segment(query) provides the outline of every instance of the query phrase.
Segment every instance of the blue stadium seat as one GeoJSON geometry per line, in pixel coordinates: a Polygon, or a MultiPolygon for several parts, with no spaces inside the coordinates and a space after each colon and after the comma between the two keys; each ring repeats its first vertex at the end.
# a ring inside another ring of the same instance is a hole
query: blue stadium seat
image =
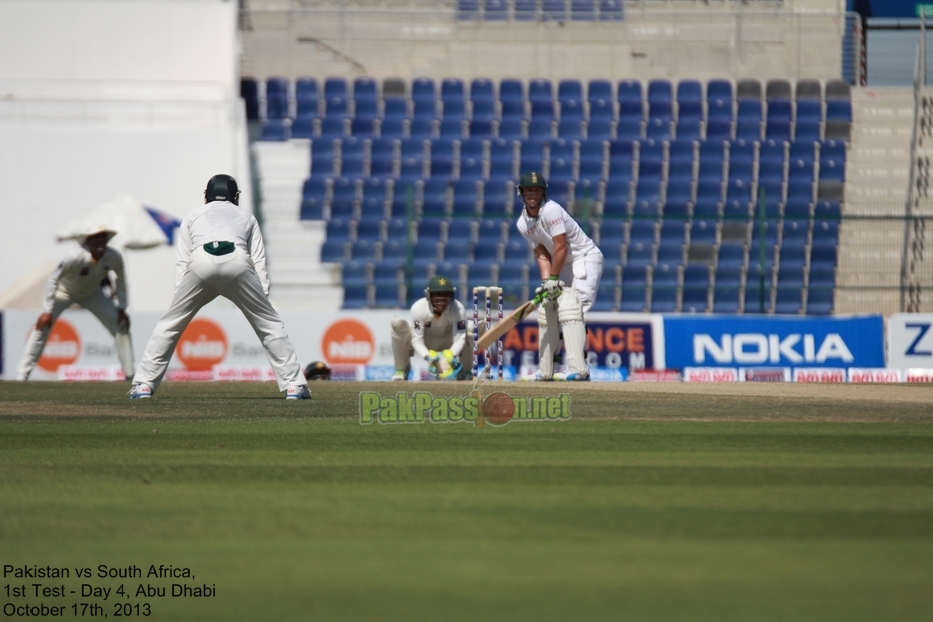
{"type": "Polygon", "coordinates": [[[509,119],[503,118],[499,123],[497,132],[498,138],[502,139],[513,140],[520,139],[525,137],[525,123],[522,119],[516,118],[509,119]]]}
{"type": "Polygon", "coordinates": [[[730,266],[742,266],[747,265],[746,250],[744,244],[737,242],[722,242],[719,247],[717,255],[717,265],[730,266]]]}
{"type": "Polygon", "coordinates": [[[374,242],[382,240],[382,220],[371,217],[365,217],[361,215],[361,219],[355,222],[355,235],[356,239],[366,239],[374,242]]]}
{"type": "Polygon", "coordinates": [[[777,279],[775,309],[775,314],[790,314],[799,315],[802,309],[803,303],[803,274],[801,270],[793,270],[791,271],[782,269],[778,271],[777,279]]]}
{"type": "Polygon", "coordinates": [[[449,178],[453,173],[455,143],[452,139],[444,138],[438,138],[430,142],[430,156],[429,169],[431,177],[445,177],[449,178]]]}
{"type": "Polygon", "coordinates": [[[333,140],[341,138],[345,135],[346,123],[346,119],[330,117],[331,118],[325,118],[320,121],[320,134],[322,138],[333,140]]]}
{"type": "Polygon", "coordinates": [[[627,118],[632,118],[641,121],[644,117],[644,103],[642,95],[642,86],[640,81],[632,80],[624,80],[619,82],[617,89],[616,100],[618,104],[620,119],[627,118]]]}
{"type": "Polygon", "coordinates": [[[544,150],[547,141],[530,138],[521,143],[520,160],[520,172],[523,174],[529,171],[544,171],[544,159],[545,155],[544,150]]]}
{"type": "Polygon", "coordinates": [[[693,201],[693,188],[692,181],[688,178],[671,178],[666,187],[665,198],[665,202],[686,205],[693,201]]]}
{"type": "Polygon", "coordinates": [[[669,123],[673,116],[673,90],[671,82],[665,79],[654,79],[649,82],[648,87],[647,99],[649,108],[648,113],[649,120],[654,119],[659,119],[669,123]]]}
{"type": "Polygon", "coordinates": [[[343,287],[364,286],[370,282],[370,278],[371,264],[365,262],[351,261],[343,264],[341,276],[341,283],[343,287]]]}
{"type": "Polygon", "coordinates": [[[590,138],[579,143],[579,177],[582,179],[600,179],[604,178],[606,146],[605,141],[590,138]]]}
{"type": "Polygon", "coordinates": [[[684,267],[681,309],[682,313],[705,313],[709,310],[710,272],[709,266],[705,264],[689,264],[684,267]]]}
{"type": "Polygon", "coordinates": [[[630,141],[639,140],[643,137],[643,126],[644,124],[642,120],[634,117],[629,118],[621,117],[616,124],[616,138],[620,140],[626,140],[630,141]]]}
{"type": "Polygon", "coordinates": [[[350,123],[350,135],[359,138],[373,138],[376,134],[376,128],[377,122],[375,118],[366,118],[354,117],[350,123]]]}
{"type": "Polygon", "coordinates": [[[386,209],[387,185],[385,180],[379,177],[368,177],[363,179],[361,188],[362,194],[360,205],[360,215],[361,219],[368,219],[381,220],[386,217],[386,209]]]}
{"type": "Polygon", "coordinates": [[[449,191],[449,177],[432,177],[422,181],[421,200],[421,213],[423,217],[438,218],[444,218],[448,215],[449,191]]]}
{"type": "Polygon", "coordinates": [[[619,311],[624,312],[642,312],[646,310],[647,279],[646,266],[642,265],[626,265],[622,267],[621,286],[620,292],[621,296],[619,311]]]}
{"type": "Polygon", "coordinates": [[[668,148],[668,161],[669,165],[668,178],[670,180],[676,179],[689,181],[694,179],[694,165],[697,159],[697,142],[693,140],[678,139],[669,143],[668,148]]]}
{"type": "Polygon", "coordinates": [[[766,314],[771,312],[772,278],[770,274],[764,274],[763,287],[762,286],[762,274],[755,267],[750,267],[747,273],[744,292],[743,310],[745,314],[766,314]]]}
{"type": "Polygon", "coordinates": [[[483,16],[485,21],[504,21],[508,19],[508,4],[506,0],[485,0],[483,16]]]}
{"type": "Polygon", "coordinates": [[[703,244],[714,245],[718,243],[718,228],[715,220],[707,219],[695,219],[690,223],[689,230],[690,244],[703,244]]]}
{"type": "Polygon", "coordinates": [[[639,180],[648,178],[659,180],[663,178],[664,158],[664,146],[663,142],[650,139],[639,142],[638,171],[638,176],[639,180]]]}
{"type": "Polygon", "coordinates": [[[610,140],[616,137],[613,127],[613,122],[609,117],[604,118],[592,118],[584,124],[586,137],[595,140],[610,140]]]}
{"type": "MultiPolygon", "coordinates": [[[[476,216],[478,212],[477,208],[479,195],[479,190],[483,185],[472,179],[460,179],[452,182],[451,187],[453,195],[451,206],[452,213],[454,217],[471,217],[476,216]]],[[[460,228],[458,224],[455,228],[460,228]]]]}
{"type": "Polygon", "coordinates": [[[622,0],[598,0],[599,12],[599,21],[621,21],[623,18],[623,4],[622,0]]]}
{"type": "Polygon", "coordinates": [[[289,125],[285,119],[275,118],[269,118],[263,123],[261,133],[261,140],[268,141],[283,141],[288,139],[289,135],[289,125]]]}
{"type": "Polygon", "coordinates": [[[345,177],[339,177],[332,180],[331,191],[331,199],[329,203],[331,218],[341,218],[356,219],[357,179],[345,177]]]}
{"type": "Polygon", "coordinates": [[[467,125],[467,133],[470,138],[493,138],[495,131],[495,126],[493,120],[477,119],[471,119],[467,125]]]}
{"type": "Polygon", "coordinates": [[[383,176],[388,177],[394,175],[395,167],[395,163],[397,159],[397,141],[390,138],[376,138],[371,141],[369,153],[370,171],[370,175],[376,177],[383,176]]]}
{"type": "Polygon", "coordinates": [[[486,240],[480,236],[473,248],[473,263],[481,265],[491,266],[502,262],[502,244],[497,240],[486,240]]]}
{"type": "Polygon", "coordinates": [[[345,242],[351,239],[351,221],[343,218],[331,218],[326,225],[326,235],[325,239],[341,242],[345,242]]]}
{"type": "Polygon", "coordinates": [[[483,215],[487,218],[506,218],[510,213],[508,210],[512,203],[512,198],[515,194],[515,190],[514,183],[510,180],[491,180],[484,183],[482,202],[483,215]]]}
{"type": "Polygon", "coordinates": [[[321,247],[321,262],[326,263],[342,263],[346,261],[348,257],[348,253],[349,241],[340,239],[326,240],[321,247]]]}
{"type": "Polygon", "coordinates": [[[516,177],[515,171],[515,160],[514,156],[515,146],[515,141],[500,138],[490,141],[489,150],[489,154],[490,178],[511,179],[516,177]]]}
{"type": "Polygon", "coordinates": [[[568,99],[560,101],[560,118],[562,121],[567,120],[580,122],[579,121],[583,121],[584,111],[581,99],[568,99]]]}
{"type": "Polygon", "coordinates": [[[365,285],[356,285],[344,287],[344,298],[341,309],[361,309],[369,307],[369,287],[365,285]]]}
{"type": "Polygon", "coordinates": [[[314,138],[317,134],[317,121],[314,117],[307,115],[299,115],[292,120],[291,135],[292,138],[314,138]]]}
{"type": "Polygon", "coordinates": [[[756,154],[755,153],[755,144],[751,142],[741,140],[737,140],[730,143],[729,154],[729,164],[728,179],[730,182],[737,181],[743,181],[747,186],[751,184],[754,168],[756,154]]]}
{"type": "Polygon", "coordinates": [[[721,141],[730,140],[733,135],[733,123],[731,119],[710,118],[707,122],[706,131],[706,139],[709,141],[721,141]]]}
{"type": "Polygon", "coordinates": [[[504,264],[523,263],[531,261],[531,249],[528,243],[523,239],[512,239],[505,245],[504,252],[504,264]]]}
{"type": "Polygon", "coordinates": [[[741,268],[735,267],[717,266],[715,273],[715,281],[713,289],[713,302],[712,313],[720,313],[733,314],[738,312],[739,308],[739,300],[741,272],[741,268]]]}
{"type": "Polygon", "coordinates": [[[677,268],[660,262],[652,272],[651,301],[651,312],[660,313],[671,313],[677,310],[677,295],[679,283],[679,276],[677,268]]]}
{"type": "Polygon", "coordinates": [[[686,79],[679,82],[677,88],[677,99],[678,121],[685,119],[694,119],[698,121],[702,119],[703,115],[703,103],[702,86],[699,81],[686,79]]]}
{"type": "Polygon", "coordinates": [[[455,264],[472,263],[471,251],[472,243],[468,240],[448,240],[443,246],[442,252],[444,261],[450,262],[455,264]]]}
{"type": "Polygon", "coordinates": [[[700,143],[698,176],[700,180],[708,179],[721,181],[724,177],[724,173],[725,151],[723,142],[708,140],[700,143]]]}
{"type": "Polygon", "coordinates": [[[365,157],[365,141],[356,137],[346,137],[340,141],[340,176],[350,178],[363,176],[365,157]]]}
{"type": "Polygon", "coordinates": [[[531,119],[527,125],[527,133],[529,139],[535,139],[544,140],[552,138],[554,135],[554,123],[552,119],[546,118],[540,118],[536,119],[531,119]]]}

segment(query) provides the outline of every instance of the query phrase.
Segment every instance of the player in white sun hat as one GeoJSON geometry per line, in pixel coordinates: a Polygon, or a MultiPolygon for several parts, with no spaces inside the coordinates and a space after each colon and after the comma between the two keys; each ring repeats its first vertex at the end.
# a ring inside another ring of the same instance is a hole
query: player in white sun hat
{"type": "Polygon", "coordinates": [[[455,288],[449,277],[438,275],[431,278],[425,292],[425,297],[418,300],[411,307],[411,326],[406,319],[392,317],[392,345],[396,371],[392,380],[407,381],[410,374],[410,358],[415,354],[429,363],[429,371],[435,379],[450,379],[465,380],[472,377],[472,370],[463,368],[460,358],[465,348],[472,350],[472,337],[466,329],[466,313],[462,304],[455,299],[455,288]]]}
{"type": "Polygon", "coordinates": [[[269,301],[269,282],[265,266],[265,252],[262,236],[256,218],[238,207],[239,189],[233,177],[221,174],[209,179],[205,192],[205,205],[194,209],[186,214],[179,229],[174,296],[170,307],[159,320],[148,343],[130,394],[132,399],[148,398],[157,390],[182,333],[199,310],[218,296],[224,296],[233,302],[244,314],[264,346],[280,391],[286,391],[287,400],[311,399],[311,395],[294,349],[281,319],[269,301]]]}
{"type": "Polygon", "coordinates": [[[134,355],[129,331],[130,321],[126,313],[127,301],[126,278],[122,253],[107,245],[117,232],[100,225],[74,238],[82,245],[66,255],[49,277],[44,299],[43,310],[36,323],[35,329],[30,335],[17,371],[17,380],[27,380],[40,358],[54,323],[63,312],[76,303],[94,314],[114,337],[118,356],[126,378],[132,378],[134,371],[134,355]],[[106,295],[101,285],[105,279],[109,280],[110,271],[117,275],[113,299],[106,295]]]}
{"type": "Polygon", "coordinates": [[[517,190],[525,206],[517,222],[517,230],[533,247],[542,282],[535,292],[538,303],[539,347],[539,370],[527,380],[589,380],[590,376],[585,354],[586,338],[584,315],[594,304],[604,266],[604,259],[600,250],[559,203],[547,199],[547,184],[540,172],[530,171],[521,175],[517,190]],[[565,372],[554,373],[554,358],[559,355],[561,338],[563,339],[567,355],[565,372]]]}

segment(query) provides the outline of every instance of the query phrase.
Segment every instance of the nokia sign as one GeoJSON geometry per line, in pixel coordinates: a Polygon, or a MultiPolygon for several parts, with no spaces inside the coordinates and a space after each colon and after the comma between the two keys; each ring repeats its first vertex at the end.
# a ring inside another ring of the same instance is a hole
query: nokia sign
{"type": "Polygon", "coordinates": [[[829,318],[738,316],[710,316],[706,317],[666,316],[664,320],[665,332],[666,360],[668,368],[734,366],[818,367],[884,367],[884,349],[882,320],[880,316],[829,318]]]}
{"type": "Polygon", "coordinates": [[[783,361],[799,364],[805,363],[822,365],[828,361],[851,363],[854,359],[850,350],[840,335],[833,333],[827,335],[817,350],[815,336],[811,334],[791,334],[783,337],[779,334],[742,333],[733,335],[720,335],[718,341],[708,334],[693,335],[694,363],[699,365],[707,363],[707,354],[715,363],[726,364],[760,364],[769,363],[777,365],[783,361]]]}

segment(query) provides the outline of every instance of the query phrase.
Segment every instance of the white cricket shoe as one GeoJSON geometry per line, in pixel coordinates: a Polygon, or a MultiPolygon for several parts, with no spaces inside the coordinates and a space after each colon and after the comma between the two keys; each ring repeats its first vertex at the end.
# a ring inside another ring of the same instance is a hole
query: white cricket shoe
{"type": "Polygon", "coordinates": [[[138,383],[133,385],[131,389],[128,393],[131,399],[148,399],[152,397],[152,390],[150,386],[143,383],[138,383]]]}
{"type": "Polygon", "coordinates": [[[16,381],[19,382],[24,382],[28,380],[28,376],[23,374],[18,374],[16,377],[16,381]]]}
{"type": "Polygon", "coordinates": [[[569,370],[565,372],[559,372],[554,374],[554,380],[561,381],[590,381],[590,376],[588,372],[584,373],[569,370]]]}
{"type": "Polygon", "coordinates": [[[310,400],[312,396],[310,391],[306,385],[288,387],[285,399],[288,400],[310,400]]]}
{"type": "Polygon", "coordinates": [[[534,373],[526,375],[522,377],[522,381],[541,381],[545,382],[548,381],[552,381],[555,377],[547,377],[539,370],[534,373]]]}
{"type": "Polygon", "coordinates": [[[407,381],[409,374],[407,370],[397,370],[394,374],[391,379],[393,381],[407,381]]]}

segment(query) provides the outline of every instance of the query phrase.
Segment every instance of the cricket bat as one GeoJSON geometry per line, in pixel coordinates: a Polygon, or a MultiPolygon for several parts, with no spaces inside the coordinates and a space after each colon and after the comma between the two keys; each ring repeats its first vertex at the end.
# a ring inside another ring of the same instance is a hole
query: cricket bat
{"type": "Polygon", "coordinates": [[[538,305],[532,300],[523,304],[509,315],[488,329],[477,341],[477,347],[482,350],[490,346],[499,338],[529,315],[538,305]]]}

